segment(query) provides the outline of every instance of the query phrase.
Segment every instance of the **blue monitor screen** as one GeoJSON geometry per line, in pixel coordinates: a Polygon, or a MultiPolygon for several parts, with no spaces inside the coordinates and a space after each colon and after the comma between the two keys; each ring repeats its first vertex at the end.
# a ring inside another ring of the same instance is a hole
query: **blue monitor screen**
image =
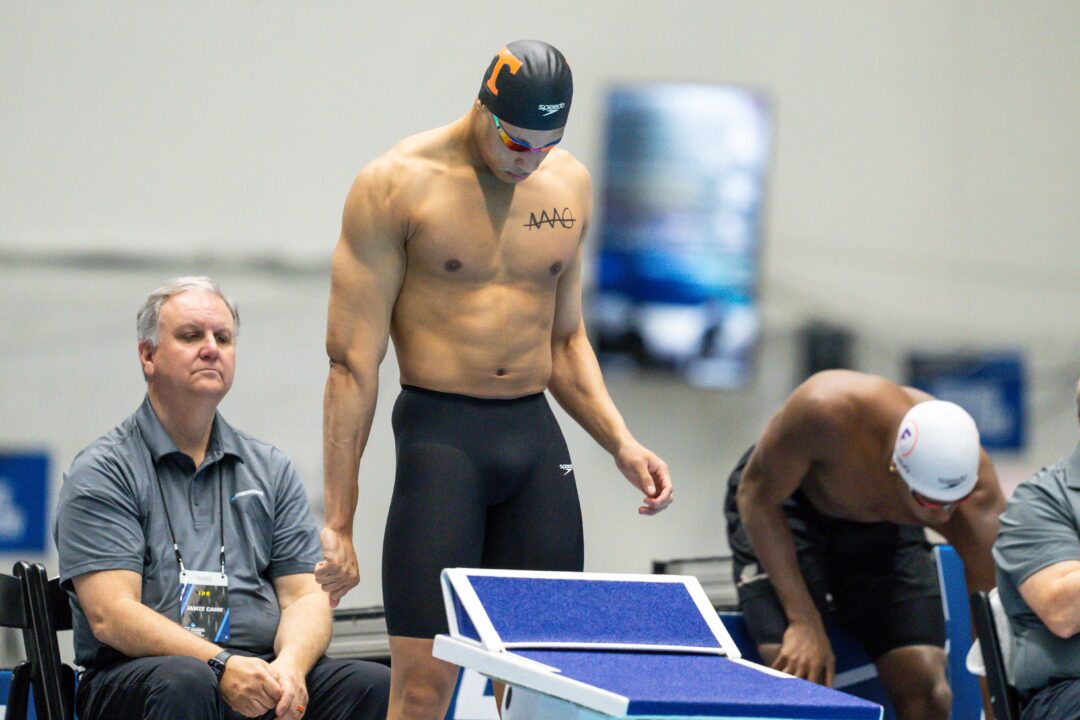
{"type": "Polygon", "coordinates": [[[740,88],[720,85],[656,84],[617,87],[609,94],[600,237],[594,293],[589,306],[589,320],[600,360],[606,369],[657,369],[677,374],[696,386],[721,388],[739,388],[750,378],[760,325],[757,297],[763,201],[771,132],[769,108],[762,95],[740,88]]]}

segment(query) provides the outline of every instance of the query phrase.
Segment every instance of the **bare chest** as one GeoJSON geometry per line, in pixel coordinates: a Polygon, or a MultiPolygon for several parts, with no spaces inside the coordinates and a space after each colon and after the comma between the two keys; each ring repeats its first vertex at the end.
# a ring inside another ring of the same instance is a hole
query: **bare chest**
{"type": "Polygon", "coordinates": [[[832,517],[859,522],[888,522],[905,523],[912,522],[903,504],[896,495],[896,482],[879,452],[870,457],[851,452],[848,456],[826,464],[815,465],[802,481],[801,488],[808,500],[820,511],[832,517]]]}
{"type": "Polygon", "coordinates": [[[479,184],[450,179],[437,184],[417,207],[409,222],[412,226],[406,245],[407,273],[469,283],[493,282],[508,283],[523,281],[554,283],[573,262],[582,234],[582,199],[549,182],[534,188],[499,188],[486,192],[479,184]]]}

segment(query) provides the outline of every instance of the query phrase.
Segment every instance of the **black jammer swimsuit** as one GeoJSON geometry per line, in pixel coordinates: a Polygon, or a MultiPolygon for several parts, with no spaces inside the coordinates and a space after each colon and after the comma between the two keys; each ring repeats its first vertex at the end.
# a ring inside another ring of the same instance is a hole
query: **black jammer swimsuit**
{"type": "Polygon", "coordinates": [[[383,594],[389,635],[429,638],[448,630],[440,584],[441,570],[452,567],[580,571],[583,567],[583,532],[575,477],[565,440],[543,392],[515,399],[484,399],[404,386],[391,415],[397,450],[396,480],[385,531],[382,562],[383,594]]]}

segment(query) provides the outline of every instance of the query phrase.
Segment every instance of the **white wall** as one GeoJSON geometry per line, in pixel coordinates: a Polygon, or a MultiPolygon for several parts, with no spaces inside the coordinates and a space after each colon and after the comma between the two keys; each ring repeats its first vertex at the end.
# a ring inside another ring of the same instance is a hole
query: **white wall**
{"type": "MultiPolygon", "coordinates": [[[[724,549],[720,486],[732,463],[791,387],[797,361],[793,333],[810,316],[847,324],[858,331],[861,368],[896,376],[908,349],[1021,347],[1032,365],[1034,439],[1028,452],[1003,464],[1015,476],[1065,453],[1078,436],[1071,391],[1080,370],[1079,214],[1080,4],[1069,1],[1003,2],[570,2],[220,3],[0,2],[0,445],[47,446],[61,471],[76,451],[132,411],[143,393],[134,348],[134,312],[144,295],[166,277],[196,271],[213,273],[240,302],[244,321],[238,382],[222,409],[234,424],[280,445],[295,458],[314,499],[318,497],[326,269],[348,183],[361,165],[406,134],[452,120],[467,109],[489,57],[506,41],[533,35],[560,45],[576,69],[577,91],[566,146],[599,171],[604,88],[617,81],[671,79],[733,82],[763,89],[773,98],[777,123],[762,287],[767,332],[756,386],[740,393],[701,393],[664,381],[612,380],[611,392],[641,439],[669,459],[677,482],[677,505],[657,519],[637,518],[634,494],[584,434],[563,418],[581,485],[590,569],[647,571],[652,558],[713,554],[724,549]]],[[[393,450],[388,414],[396,389],[396,365],[388,359],[375,429],[364,461],[358,536],[365,583],[348,598],[355,605],[377,603],[382,524],[392,482],[393,450]]]]}

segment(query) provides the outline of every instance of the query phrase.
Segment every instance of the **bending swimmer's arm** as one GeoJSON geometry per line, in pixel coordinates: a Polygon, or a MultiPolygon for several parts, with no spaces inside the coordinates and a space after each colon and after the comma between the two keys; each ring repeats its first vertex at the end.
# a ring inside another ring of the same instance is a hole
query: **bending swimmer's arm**
{"type": "Polygon", "coordinates": [[[825,632],[824,623],[812,599],[797,560],[794,538],[782,508],[782,503],[797,490],[813,459],[813,443],[829,442],[826,438],[831,432],[823,432],[826,422],[813,410],[812,402],[795,394],[767,424],[742,474],[736,497],[739,514],[755,552],[784,610],[788,624],[776,659],[766,658],[774,668],[821,684],[832,685],[836,661],[825,632]],[[816,427],[816,437],[807,435],[809,427],[816,427]]]}
{"type": "Polygon", "coordinates": [[[958,506],[951,517],[939,530],[954,547],[963,561],[965,577],[970,592],[991,590],[996,584],[996,572],[991,550],[998,533],[999,517],[1004,510],[1006,502],[994,467],[985,451],[981,450],[979,473],[976,488],[971,497],[958,506]]]}
{"type": "MultiPolygon", "coordinates": [[[[997,536],[1000,524],[999,517],[1004,510],[1006,504],[994,466],[984,450],[980,450],[980,464],[976,488],[971,497],[958,506],[949,520],[939,530],[954,547],[962,560],[968,592],[987,591],[996,585],[996,569],[991,550],[997,536]]],[[[980,683],[986,717],[992,717],[992,706],[986,680],[981,678],[980,683]]]]}
{"type": "Polygon", "coordinates": [[[336,607],[345,593],[360,581],[352,539],[352,530],[357,501],[359,463],[371,429],[378,391],[378,368],[387,350],[391,315],[405,273],[405,253],[403,239],[391,212],[392,194],[387,172],[374,164],[364,169],[355,181],[345,205],[341,237],[333,253],[326,347],[331,366],[324,393],[323,443],[325,526],[321,536],[325,559],[315,567],[316,580],[330,595],[331,607],[336,607]]]}
{"type": "Polygon", "coordinates": [[[595,353],[585,332],[581,302],[581,277],[582,247],[579,243],[577,254],[559,282],[552,335],[552,373],[548,386],[557,401],[605,450],[612,454],[621,473],[645,495],[638,512],[645,515],[655,515],[672,502],[672,484],[667,464],[633,437],[607,391],[595,353]]]}

